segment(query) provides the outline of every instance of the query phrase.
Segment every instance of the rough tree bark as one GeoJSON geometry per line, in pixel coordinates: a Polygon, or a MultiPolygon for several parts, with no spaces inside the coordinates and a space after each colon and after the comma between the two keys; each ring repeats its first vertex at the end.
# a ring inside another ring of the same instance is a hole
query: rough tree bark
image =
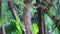
{"type": "Polygon", "coordinates": [[[37,34],[44,34],[44,24],[43,21],[44,23],[43,18],[43,12],[40,6],[37,10],[38,12],[38,21],[39,33],[37,34]]]}
{"type": "Polygon", "coordinates": [[[33,34],[33,32],[31,22],[31,15],[30,10],[30,6],[32,2],[32,0],[25,0],[25,4],[24,11],[24,19],[26,30],[26,34],[33,34]]]}
{"type": "MultiPolygon", "coordinates": [[[[41,20],[42,22],[41,17],[41,11],[42,13],[41,8],[40,6],[38,9],[37,7],[38,15],[38,26],[39,30],[38,34],[44,34],[44,29],[42,29],[42,25],[41,20]]],[[[39,5],[41,3],[39,1],[41,0],[38,1],[36,0],[36,4],[39,5]]]]}
{"type": "Polygon", "coordinates": [[[39,7],[38,9],[37,7],[38,15],[38,21],[39,33],[37,34],[48,34],[47,31],[47,30],[44,19],[44,12],[42,8],[43,7],[39,7]]]}
{"type": "Polygon", "coordinates": [[[35,1],[38,3],[35,3],[39,6],[40,4],[40,7],[37,8],[38,14],[38,24],[39,30],[38,34],[48,34],[46,26],[44,20],[44,12],[45,10],[43,9],[47,8],[42,4],[42,1],[41,3],[37,0],[35,1]]]}

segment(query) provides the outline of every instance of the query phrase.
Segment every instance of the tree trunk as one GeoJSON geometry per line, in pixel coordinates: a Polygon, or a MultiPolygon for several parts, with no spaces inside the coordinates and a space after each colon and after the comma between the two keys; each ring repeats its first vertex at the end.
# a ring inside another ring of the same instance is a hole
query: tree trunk
{"type": "Polygon", "coordinates": [[[26,30],[26,34],[33,34],[31,22],[31,18],[30,7],[32,0],[25,0],[25,4],[24,11],[24,19],[26,30]]]}
{"type": "MultiPolygon", "coordinates": [[[[39,30],[38,34],[44,34],[44,30],[43,27],[44,29],[43,25],[44,26],[42,21],[43,15],[43,13],[41,12],[43,12],[41,8],[42,7],[38,7],[36,10],[38,11],[38,26],[39,30]]],[[[36,0],[37,3],[35,4],[39,5],[40,4],[40,0],[38,1],[36,0]]]]}
{"type": "Polygon", "coordinates": [[[38,15],[38,24],[39,30],[38,34],[44,34],[44,29],[43,18],[43,10],[42,12],[41,7],[39,7],[38,9],[37,7],[38,15]]]}
{"type": "Polygon", "coordinates": [[[60,4],[60,0],[58,0],[59,5],[60,4]]]}
{"type": "Polygon", "coordinates": [[[41,0],[37,1],[39,0],[36,0],[37,4],[36,2],[37,6],[41,5],[43,6],[41,6],[36,9],[38,12],[38,24],[39,30],[38,34],[48,34],[47,30],[44,19],[44,9],[45,7],[40,3],[42,3],[41,0]]]}

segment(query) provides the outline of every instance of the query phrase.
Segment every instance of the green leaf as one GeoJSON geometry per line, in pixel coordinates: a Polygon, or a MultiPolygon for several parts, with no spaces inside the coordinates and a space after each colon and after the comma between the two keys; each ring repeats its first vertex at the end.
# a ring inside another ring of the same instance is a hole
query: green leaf
{"type": "Polygon", "coordinates": [[[16,27],[18,31],[18,34],[22,34],[22,32],[20,26],[20,25],[17,19],[16,18],[16,22],[14,23],[16,23],[16,27]]]}
{"type": "Polygon", "coordinates": [[[52,6],[49,11],[51,15],[56,15],[56,11],[52,6]]]}
{"type": "Polygon", "coordinates": [[[14,2],[18,5],[20,2],[20,0],[14,0],[14,2]]]}
{"type": "Polygon", "coordinates": [[[42,2],[46,5],[44,6],[48,6],[49,3],[45,1],[42,2]]]}
{"type": "Polygon", "coordinates": [[[4,17],[2,17],[0,20],[0,27],[8,20],[4,17]]]}
{"type": "Polygon", "coordinates": [[[32,4],[36,4],[36,0],[33,0],[32,3],[32,4]]]}
{"type": "Polygon", "coordinates": [[[46,25],[48,30],[50,31],[52,27],[52,26],[54,23],[50,17],[46,14],[44,14],[44,18],[45,22],[46,25]]]}
{"type": "Polygon", "coordinates": [[[56,4],[57,4],[58,0],[53,0],[53,3],[56,4]]]}
{"type": "Polygon", "coordinates": [[[6,2],[2,2],[2,12],[5,13],[6,13],[7,9],[8,11],[8,6],[6,2]]]}
{"type": "Polygon", "coordinates": [[[54,34],[58,34],[58,29],[56,27],[54,30],[54,34]]]}
{"type": "Polygon", "coordinates": [[[32,27],[34,32],[34,34],[37,34],[39,30],[38,31],[38,27],[36,23],[33,23],[32,27]]]}

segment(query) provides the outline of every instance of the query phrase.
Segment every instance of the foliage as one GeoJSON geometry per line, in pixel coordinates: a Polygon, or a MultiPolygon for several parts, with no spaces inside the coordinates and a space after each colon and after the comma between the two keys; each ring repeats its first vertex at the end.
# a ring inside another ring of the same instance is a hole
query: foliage
{"type": "MultiPolygon", "coordinates": [[[[6,1],[4,1],[2,2],[2,18],[0,19],[0,28],[2,25],[5,24],[5,22],[9,21],[10,23],[9,25],[5,26],[5,30],[7,34],[22,34],[22,29],[24,29],[25,28],[25,25],[24,25],[24,6],[26,5],[24,3],[25,0],[14,0],[14,3],[17,4],[19,6],[19,8],[18,7],[15,7],[18,15],[22,23],[23,22],[22,24],[22,28],[20,24],[17,19],[14,21],[13,15],[12,15],[12,12],[9,9],[8,5],[6,1]]],[[[44,20],[45,20],[45,23],[49,33],[51,32],[52,29],[52,25],[55,23],[54,22],[47,14],[44,14],[44,20]]],[[[59,5],[57,4],[57,0],[53,0],[53,3],[52,2],[53,6],[50,8],[49,13],[54,16],[56,15],[57,11],[59,11],[57,10],[58,9],[59,5]],[[53,6],[55,6],[53,7],[53,6]]],[[[32,4],[31,4],[30,11],[31,11],[31,14],[34,19],[34,15],[35,13],[34,12],[36,9],[35,9],[36,6],[34,4],[36,4],[36,0],[33,0],[32,4]]],[[[34,23],[32,24],[32,28],[33,28],[34,34],[37,34],[38,32],[39,31],[37,23],[34,22],[34,23]]],[[[54,34],[58,34],[58,29],[56,28],[54,29],[54,34]]],[[[49,3],[45,1],[43,1],[43,2],[45,6],[48,6],[49,3]]],[[[57,19],[60,19],[60,14],[58,15],[57,19]]],[[[35,15],[38,17],[38,14],[35,15]]],[[[37,20],[37,19],[36,20],[37,20]]]]}
{"type": "Polygon", "coordinates": [[[55,33],[53,34],[58,34],[58,29],[56,27],[54,30],[55,33]]]}
{"type": "Polygon", "coordinates": [[[48,2],[44,1],[43,2],[45,6],[48,6],[48,2]]]}
{"type": "Polygon", "coordinates": [[[33,23],[32,27],[34,32],[34,34],[37,34],[39,30],[38,31],[38,27],[36,23],[33,23]]]}
{"type": "Polygon", "coordinates": [[[20,2],[20,0],[14,0],[14,2],[18,5],[20,2]]]}
{"type": "MultiPolygon", "coordinates": [[[[5,30],[7,34],[12,34],[13,32],[16,32],[17,29],[15,24],[14,21],[12,21],[10,22],[10,25],[7,26],[7,27],[5,27],[5,30]]],[[[15,33],[16,34],[16,33],[15,33]]]]}
{"type": "Polygon", "coordinates": [[[18,30],[18,34],[22,34],[21,27],[20,29],[20,25],[17,19],[16,18],[16,22],[15,22],[17,30],[18,30]]]}
{"type": "Polygon", "coordinates": [[[49,11],[51,15],[54,15],[52,16],[56,15],[56,11],[55,8],[51,7],[49,11]]]}

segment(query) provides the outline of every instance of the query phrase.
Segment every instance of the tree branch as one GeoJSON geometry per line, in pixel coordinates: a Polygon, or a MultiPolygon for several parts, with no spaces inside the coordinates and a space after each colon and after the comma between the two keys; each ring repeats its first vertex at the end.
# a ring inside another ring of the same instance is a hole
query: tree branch
{"type": "Polygon", "coordinates": [[[12,1],[8,0],[8,4],[9,8],[11,11],[14,19],[18,21],[21,27],[22,27],[22,24],[18,15],[14,7],[14,4],[12,0],[10,0],[12,1]]]}

